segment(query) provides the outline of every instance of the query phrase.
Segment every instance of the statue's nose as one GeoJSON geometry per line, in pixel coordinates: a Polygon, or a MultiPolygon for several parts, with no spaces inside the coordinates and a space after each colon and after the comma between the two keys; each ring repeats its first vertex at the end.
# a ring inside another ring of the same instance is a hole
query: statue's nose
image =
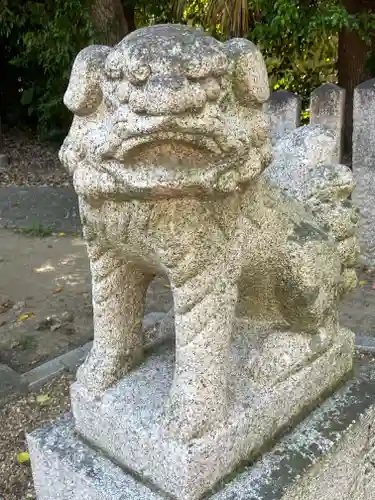
{"type": "Polygon", "coordinates": [[[136,113],[146,113],[152,115],[179,114],[193,110],[198,110],[202,108],[206,101],[206,94],[199,82],[193,82],[181,75],[174,74],[164,75],[157,74],[151,76],[145,85],[141,87],[137,87],[133,89],[129,98],[129,105],[132,111],[136,113]]]}

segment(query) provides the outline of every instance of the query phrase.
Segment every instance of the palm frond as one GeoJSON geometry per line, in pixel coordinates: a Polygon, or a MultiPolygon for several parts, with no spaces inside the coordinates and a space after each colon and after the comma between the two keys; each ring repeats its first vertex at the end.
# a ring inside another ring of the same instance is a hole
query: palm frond
{"type": "MultiPolygon", "coordinates": [[[[220,25],[222,32],[228,37],[244,36],[248,33],[249,25],[249,13],[248,0],[207,0],[207,3],[205,17],[205,24],[215,32],[218,25],[220,25]]],[[[176,19],[182,19],[186,8],[192,3],[192,0],[172,0],[172,6],[173,14],[176,19]]]]}
{"type": "Polygon", "coordinates": [[[231,37],[243,36],[247,34],[249,27],[249,15],[248,0],[208,0],[206,19],[208,25],[213,26],[220,25],[223,32],[226,36],[231,37]]]}
{"type": "Polygon", "coordinates": [[[178,19],[182,19],[184,14],[184,12],[189,3],[189,0],[173,0],[172,5],[172,12],[175,18],[178,19]]]}

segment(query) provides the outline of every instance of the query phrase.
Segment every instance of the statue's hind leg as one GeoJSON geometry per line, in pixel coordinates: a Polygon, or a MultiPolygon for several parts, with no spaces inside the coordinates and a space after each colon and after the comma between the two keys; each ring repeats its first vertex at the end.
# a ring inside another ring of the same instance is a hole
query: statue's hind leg
{"type": "Polygon", "coordinates": [[[88,242],[88,250],[92,279],[92,293],[94,328],[94,339],[92,349],[86,361],[80,368],[77,375],[77,379],[96,395],[100,395],[103,391],[118,380],[141,360],[143,355],[143,340],[141,330],[146,292],[152,276],[145,275],[140,269],[124,260],[118,258],[112,250],[103,247],[97,242],[88,242]]]}
{"type": "Polygon", "coordinates": [[[279,253],[274,266],[270,266],[269,273],[265,273],[264,288],[258,284],[252,288],[247,287],[248,297],[241,297],[243,314],[252,307],[251,303],[260,304],[264,300],[264,311],[258,306],[260,319],[264,319],[263,313],[265,310],[267,321],[263,322],[266,334],[259,350],[259,357],[253,365],[252,374],[255,380],[263,385],[275,384],[299,370],[326,351],[331,345],[339,331],[337,312],[337,304],[341,275],[341,265],[334,246],[324,234],[316,234],[314,239],[304,240],[304,238],[297,239],[298,234],[288,238],[278,247],[279,253]],[[268,304],[264,299],[267,295],[271,299],[268,304]],[[266,279],[272,275],[271,281],[266,279]],[[259,293],[264,289],[264,294],[259,293]],[[272,273],[276,268],[277,272],[272,273]]]}

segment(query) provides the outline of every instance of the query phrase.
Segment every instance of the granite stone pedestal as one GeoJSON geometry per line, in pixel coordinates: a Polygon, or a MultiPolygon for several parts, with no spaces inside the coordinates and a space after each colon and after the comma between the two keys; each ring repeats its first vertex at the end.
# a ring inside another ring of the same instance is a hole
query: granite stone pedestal
{"type": "Polygon", "coordinates": [[[72,408],[77,430],[88,442],[103,450],[113,459],[127,469],[132,470],[171,496],[188,500],[196,500],[235,468],[237,464],[259,454],[267,443],[304,412],[316,404],[325,392],[330,392],[352,367],[353,337],[351,332],[342,330],[332,347],[304,367],[277,383],[266,383],[263,378],[258,385],[251,376],[253,345],[250,337],[240,336],[232,347],[230,358],[231,373],[228,390],[229,410],[227,418],[202,435],[187,441],[171,436],[165,425],[168,415],[168,399],[173,376],[175,350],[165,347],[145,360],[143,364],[98,398],[93,395],[79,382],[73,385],[71,391],[72,408]]]}
{"type": "MultiPolygon", "coordinates": [[[[269,451],[253,462],[246,462],[232,474],[216,484],[211,490],[206,491],[203,497],[215,500],[342,500],[375,500],[375,362],[371,361],[357,362],[353,378],[340,388],[293,430],[283,438],[269,451]]],[[[34,481],[39,500],[164,500],[174,498],[181,500],[187,496],[170,495],[132,470],[121,467],[117,461],[112,460],[98,449],[91,446],[76,433],[72,416],[68,414],[57,422],[28,435],[28,443],[32,461],[34,481]]],[[[155,465],[157,470],[163,465],[160,459],[155,465]]],[[[178,468],[178,456],[174,457],[178,468]]]]}

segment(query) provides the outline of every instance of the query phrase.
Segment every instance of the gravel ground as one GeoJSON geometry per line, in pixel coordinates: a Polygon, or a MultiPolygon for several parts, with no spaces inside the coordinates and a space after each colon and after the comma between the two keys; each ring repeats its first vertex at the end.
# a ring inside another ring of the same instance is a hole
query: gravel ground
{"type": "Polygon", "coordinates": [[[7,500],[30,500],[36,498],[32,482],[30,464],[28,460],[20,454],[27,452],[27,446],[24,434],[42,426],[69,410],[69,388],[74,375],[67,374],[43,387],[40,391],[28,394],[24,396],[11,398],[5,407],[0,410],[0,494],[7,500]],[[25,463],[19,463],[20,458],[26,459],[25,463]]]}
{"type": "Polygon", "coordinates": [[[31,186],[39,186],[43,185],[52,186],[66,186],[71,184],[70,180],[70,176],[61,165],[58,158],[58,151],[59,145],[53,146],[46,143],[39,142],[36,138],[17,131],[13,131],[10,133],[4,133],[4,148],[3,153],[7,155],[9,159],[9,166],[0,169],[0,186],[22,185],[31,186]]]}

